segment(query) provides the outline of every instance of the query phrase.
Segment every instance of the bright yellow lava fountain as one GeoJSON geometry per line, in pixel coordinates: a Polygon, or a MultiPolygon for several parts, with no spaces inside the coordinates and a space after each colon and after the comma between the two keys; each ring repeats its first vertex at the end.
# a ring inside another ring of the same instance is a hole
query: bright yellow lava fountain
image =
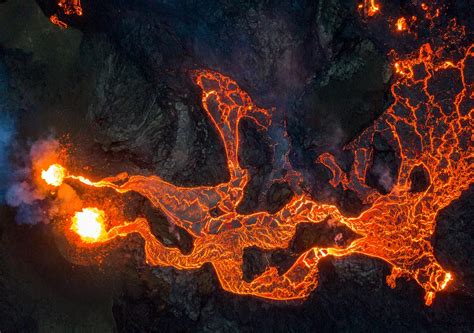
{"type": "Polygon", "coordinates": [[[61,165],[57,164],[53,164],[46,170],[42,170],[41,176],[45,181],[48,184],[52,186],[60,186],[62,183],[66,175],[66,170],[61,165]]]}
{"type": "Polygon", "coordinates": [[[104,223],[105,215],[104,211],[100,210],[96,208],[84,208],[81,212],[77,212],[72,219],[71,229],[79,235],[83,241],[88,242],[95,242],[99,240],[105,233],[104,223]]]}

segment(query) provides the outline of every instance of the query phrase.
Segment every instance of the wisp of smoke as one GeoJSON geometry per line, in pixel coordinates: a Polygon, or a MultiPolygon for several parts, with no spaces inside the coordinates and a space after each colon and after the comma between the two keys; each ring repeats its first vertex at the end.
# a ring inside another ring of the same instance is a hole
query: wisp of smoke
{"type": "Polygon", "coordinates": [[[4,199],[5,192],[7,187],[8,181],[11,171],[11,167],[9,161],[10,147],[14,136],[15,130],[13,119],[3,110],[3,107],[0,103],[0,203],[2,203],[4,199]]]}
{"type": "Polygon", "coordinates": [[[377,181],[380,186],[388,193],[392,189],[394,182],[394,180],[391,174],[391,172],[388,166],[380,163],[374,166],[372,171],[375,176],[377,177],[377,181]]]}
{"type": "Polygon", "coordinates": [[[6,204],[16,208],[16,222],[20,224],[27,224],[48,223],[52,217],[68,213],[81,207],[82,203],[73,188],[66,184],[61,185],[55,192],[53,200],[45,200],[50,194],[51,189],[41,180],[41,171],[48,168],[52,164],[58,162],[61,149],[59,142],[54,139],[39,140],[32,144],[28,152],[20,153],[20,148],[15,139],[16,133],[16,123],[14,113],[10,111],[8,96],[9,92],[8,78],[6,69],[0,61],[0,204],[6,204]],[[15,152],[15,165],[12,164],[12,156],[15,152]],[[11,148],[15,145],[15,149],[11,148]]]}
{"type": "Polygon", "coordinates": [[[9,161],[10,148],[15,134],[15,124],[13,116],[10,114],[6,97],[8,93],[8,87],[6,71],[4,66],[0,62],[0,204],[4,203],[4,197],[11,171],[11,167],[9,161]]]}
{"type": "Polygon", "coordinates": [[[81,208],[82,203],[73,188],[66,184],[62,185],[54,191],[54,195],[51,194],[51,190],[41,178],[41,171],[46,169],[52,164],[58,162],[61,149],[59,142],[54,139],[37,140],[30,148],[29,153],[23,156],[23,166],[18,168],[8,189],[5,196],[6,203],[11,206],[17,208],[16,222],[20,224],[27,224],[48,223],[53,217],[62,215],[81,208]],[[47,199],[52,199],[53,195],[55,200],[44,200],[47,199]]]}
{"type": "Polygon", "coordinates": [[[54,160],[57,156],[57,151],[59,146],[59,142],[53,139],[39,140],[32,145],[28,154],[23,154],[18,162],[24,164],[16,166],[15,171],[11,178],[9,187],[5,195],[5,200],[7,204],[13,207],[17,207],[16,221],[21,224],[34,224],[47,221],[44,210],[39,209],[43,201],[46,197],[47,193],[46,189],[40,186],[37,177],[42,166],[47,164],[47,160],[54,160]]]}

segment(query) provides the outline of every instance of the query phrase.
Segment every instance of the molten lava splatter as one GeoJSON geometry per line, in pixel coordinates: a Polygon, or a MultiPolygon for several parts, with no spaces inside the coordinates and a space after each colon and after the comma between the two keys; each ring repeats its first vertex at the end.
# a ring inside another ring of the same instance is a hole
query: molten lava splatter
{"type": "Polygon", "coordinates": [[[84,242],[96,242],[100,240],[105,234],[104,219],[105,221],[105,213],[97,208],[84,208],[82,211],[78,212],[73,216],[72,221],[71,230],[78,234],[84,242]]]}
{"type": "Polygon", "coordinates": [[[66,170],[61,165],[57,164],[53,164],[46,170],[42,170],[41,174],[41,178],[49,185],[54,186],[56,187],[62,185],[63,181],[66,176],[66,170]]]}
{"type": "MultiPolygon", "coordinates": [[[[207,262],[212,264],[223,288],[230,292],[280,300],[306,298],[318,286],[318,262],[327,255],[342,256],[358,253],[382,259],[392,266],[392,272],[387,278],[387,284],[394,288],[399,277],[414,279],[425,291],[425,303],[430,306],[436,293],[444,289],[454,277],[437,262],[430,240],[434,232],[438,212],[460,196],[472,181],[474,175],[472,141],[474,82],[466,73],[474,68],[474,44],[462,51],[460,60],[444,59],[445,50],[425,43],[418,52],[393,62],[397,79],[390,89],[395,101],[378,120],[345,148],[353,153],[354,162],[350,171],[346,173],[339,166],[334,156],[326,153],[318,157],[317,162],[323,163],[332,173],[331,185],[354,191],[370,207],[357,217],[346,217],[333,205],[319,203],[304,193],[298,193],[279,211],[273,214],[262,212],[246,215],[238,213],[236,209],[243,197],[244,189],[249,180],[248,172],[239,164],[239,122],[243,117],[251,118],[263,129],[269,127],[271,120],[271,112],[256,106],[248,94],[239,88],[235,81],[217,72],[202,70],[192,72],[193,81],[202,89],[202,104],[224,145],[231,180],[216,186],[179,187],[163,180],[159,176],[122,175],[95,182],[81,176],[65,175],[62,179],[75,179],[93,187],[109,187],[120,193],[135,191],[148,198],[153,205],[163,211],[170,222],[187,230],[194,237],[194,247],[191,253],[183,254],[179,249],[166,247],[154,236],[146,219],[140,218],[105,230],[101,221],[97,227],[84,227],[89,241],[103,242],[132,233],[139,233],[145,242],[146,261],[151,265],[170,266],[180,269],[197,269],[207,262]],[[286,248],[295,235],[297,225],[303,222],[320,223],[329,218],[338,220],[360,236],[347,247],[313,248],[303,253],[285,273],[280,275],[275,267],[271,267],[250,282],[244,280],[242,270],[244,249],[253,246],[268,250],[286,248]],[[373,156],[373,142],[377,135],[384,137],[395,149],[400,159],[399,169],[388,194],[382,194],[367,185],[366,180],[373,156]],[[429,179],[429,186],[421,191],[412,190],[411,176],[414,169],[423,169],[429,179]],[[444,79],[451,85],[442,89],[436,88],[444,79]]],[[[361,8],[369,17],[379,12],[380,6],[373,1],[365,1],[361,8]]],[[[430,19],[438,13],[425,4],[423,8],[430,19]]],[[[96,212],[91,221],[97,221],[97,216],[104,216],[96,212]]],[[[80,236],[83,228],[73,227],[80,236]]],[[[56,166],[51,173],[56,176],[56,166]]],[[[83,218],[76,214],[76,221],[83,218]]]]}

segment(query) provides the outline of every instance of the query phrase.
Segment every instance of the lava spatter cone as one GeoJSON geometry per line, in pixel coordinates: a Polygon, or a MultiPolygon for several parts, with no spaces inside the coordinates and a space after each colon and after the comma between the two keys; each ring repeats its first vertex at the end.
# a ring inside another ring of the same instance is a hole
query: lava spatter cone
{"type": "Polygon", "coordinates": [[[113,239],[108,237],[109,233],[111,220],[119,219],[119,217],[110,216],[100,209],[93,207],[89,207],[81,209],[68,217],[57,219],[52,225],[55,241],[61,254],[69,261],[74,264],[84,266],[110,265],[115,266],[120,261],[109,257],[115,257],[121,252],[116,249],[126,246],[127,242],[119,238],[113,239]]]}

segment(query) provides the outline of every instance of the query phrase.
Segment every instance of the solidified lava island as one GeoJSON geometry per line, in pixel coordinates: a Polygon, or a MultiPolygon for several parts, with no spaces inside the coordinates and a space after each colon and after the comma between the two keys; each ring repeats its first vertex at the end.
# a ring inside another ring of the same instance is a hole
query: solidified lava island
{"type": "Polygon", "coordinates": [[[0,3],[0,23],[5,34],[0,40],[0,92],[1,199],[0,252],[0,331],[88,330],[136,332],[165,331],[272,331],[473,330],[474,288],[472,183],[473,175],[474,53],[472,9],[468,1],[292,1],[277,3],[253,1],[180,1],[8,0],[0,3]]]}

